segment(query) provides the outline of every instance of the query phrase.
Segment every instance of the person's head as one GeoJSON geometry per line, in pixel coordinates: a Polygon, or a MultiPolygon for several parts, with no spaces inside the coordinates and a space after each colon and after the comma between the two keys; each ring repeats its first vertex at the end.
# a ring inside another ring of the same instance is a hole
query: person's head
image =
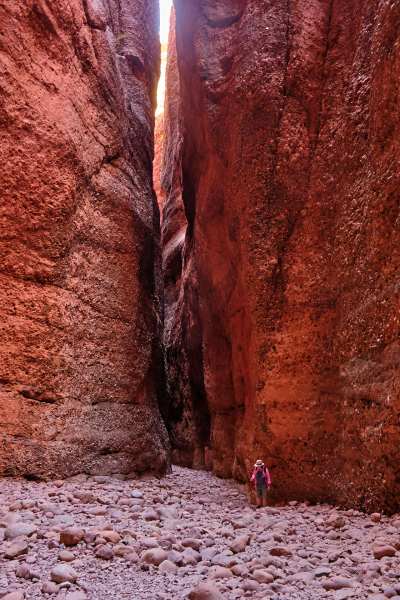
{"type": "Polygon", "coordinates": [[[262,469],[264,466],[264,464],[262,460],[259,459],[255,461],[254,467],[257,469],[262,469]]]}

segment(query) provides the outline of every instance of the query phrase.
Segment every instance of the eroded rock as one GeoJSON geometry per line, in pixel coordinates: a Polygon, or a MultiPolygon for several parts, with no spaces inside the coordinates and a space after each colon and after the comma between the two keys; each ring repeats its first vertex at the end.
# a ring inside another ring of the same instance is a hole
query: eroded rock
{"type": "Polygon", "coordinates": [[[397,319],[397,276],[399,269],[397,192],[400,179],[398,94],[400,5],[350,0],[344,4],[312,1],[296,3],[237,2],[239,9],[231,11],[232,3],[176,0],[176,38],[171,34],[164,147],[163,254],[166,293],[165,299],[168,390],[171,397],[171,427],[175,458],[183,464],[207,464],[219,475],[247,479],[253,460],[259,456],[270,463],[273,481],[272,494],[278,498],[331,498],[350,507],[397,511],[400,486],[397,476],[399,427],[395,400],[399,392],[399,323],[397,319]]]}
{"type": "Polygon", "coordinates": [[[0,422],[2,426],[0,445],[0,474],[11,473],[37,478],[58,478],[82,471],[103,474],[142,471],[164,472],[168,464],[168,440],[158,408],[158,394],[163,400],[162,381],[159,242],[158,211],[152,189],[153,124],[159,61],[157,6],[153,1],[73,0],[25,2],[5,1],[1,7],[8,24],[3,36],[4,60],[7,65],[2,77],[2,129],[0,186],[2,190],[1,237],[0,318],[2,325],[0,337],[0,422]]]}

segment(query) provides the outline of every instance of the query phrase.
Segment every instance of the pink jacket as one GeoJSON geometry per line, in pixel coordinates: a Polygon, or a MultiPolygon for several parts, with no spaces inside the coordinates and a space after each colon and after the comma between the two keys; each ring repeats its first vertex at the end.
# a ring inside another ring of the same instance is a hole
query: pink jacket
{"type": "MultiPolygon", "coordinates": [[[[265,465],[263,468],[264,479],[267,486],[268,487],[270,487],[272,482],[268,468],[265,465]]],[[[255,487],[256,485],[256,468],[254,468],[252,472],[250,481],[254,483],[255,487]]]]}

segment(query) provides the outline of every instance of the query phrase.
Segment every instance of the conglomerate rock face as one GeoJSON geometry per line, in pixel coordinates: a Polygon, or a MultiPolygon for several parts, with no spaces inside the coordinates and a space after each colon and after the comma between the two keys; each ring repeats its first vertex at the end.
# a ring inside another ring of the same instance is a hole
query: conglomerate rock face
{"type": "Polygon", "coordinates": [[[166,469],[168,458],[166,433],[159,413],[157,397],[162,393],[162,363],[159,344],[161,323],[158,233],[158,212],[151,184],[155,88],[159,65],[156,1],[148,0],[62,0],[50,3],[45,0],[5,0],[0,7],[1,88],[0,101],[1,146],[0,271],[0,474],[46,477],[84,472],[103,473],[166,469]]]}
{"type": "MultiPolygon", "coordinates": [[[[183,387],[193,362],[186,357],[196,347],[197,363],[211,420],[210,439],[213,470],[223,476],[245,477],[255,457],[265,458],[271,468],[276,496],[329,500],[370,509],[377,505],[392,509],[399,507],[400,487],[400,364],[399,319],[400,216],[399,211],[400,149],[399,144],[400,4],[389,0],[229,0],[175,0],[181,119],[180,136],[168,131],[170,124],[166,116],[166,161],[179,163],[185,222],[164,210],[163,229],[180,233],[182,270],[175,274],[172,300],[166,309],[173,308],[175,347],[183,349],[183,387]]],[[[180,388],[174,400],[193,416],[192,397],[180,388]]],[[[176,72],[168,74],[170,94],[177,90],[176,72]]],[[[175,193],[175,209],[180,195],[175,193]]]]}

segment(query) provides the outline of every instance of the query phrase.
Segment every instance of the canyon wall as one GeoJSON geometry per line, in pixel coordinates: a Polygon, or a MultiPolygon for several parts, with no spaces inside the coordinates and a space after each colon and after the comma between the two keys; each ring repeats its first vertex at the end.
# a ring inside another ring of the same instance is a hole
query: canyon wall
{"type": "Polygon", "coordinates": [[[255,458],[264,458],[272,468],[274,497],[332,501],[368,509],[399,509],[400,490],[400,370],[399,317],[400,217],[399,212],[400,154],[399,149],[400,5],[390,0],[202,0],[175,0],[177,67],[168,73],[169,104],[179,102],[180,116],[166,114],[165,165],[169,174],[173,164],[181,180],[164,180],[164,277],[170,273],[171,285],[166,296],[167,331],[172,358],[167,356],[170,406],[177,406],[173,428],[187,443],[187,457],[194,457],[198,440],[211,448],[212,467],[219,476],[245,478],[255,458]],[[199,393],[200,404],[194,399],[190,385],[199,393]]]}
{"type": "Polygon", "coordinates": [[[153,128],[157,78],[159,69],[158,8],[154,0],[62,0],[50,3],[46,0],[5,1],[0,6],[1,38],[0,147],[2,200],[0,210],[1,243],[0,256],[0,474],[38,478],[70,475],[79,472],[104,473],[152,470],[162,472],[168,465],[168,443],[158,404],[164,397],[161,346],[162,315],[158,210],[152,188],[153,128]]]}

